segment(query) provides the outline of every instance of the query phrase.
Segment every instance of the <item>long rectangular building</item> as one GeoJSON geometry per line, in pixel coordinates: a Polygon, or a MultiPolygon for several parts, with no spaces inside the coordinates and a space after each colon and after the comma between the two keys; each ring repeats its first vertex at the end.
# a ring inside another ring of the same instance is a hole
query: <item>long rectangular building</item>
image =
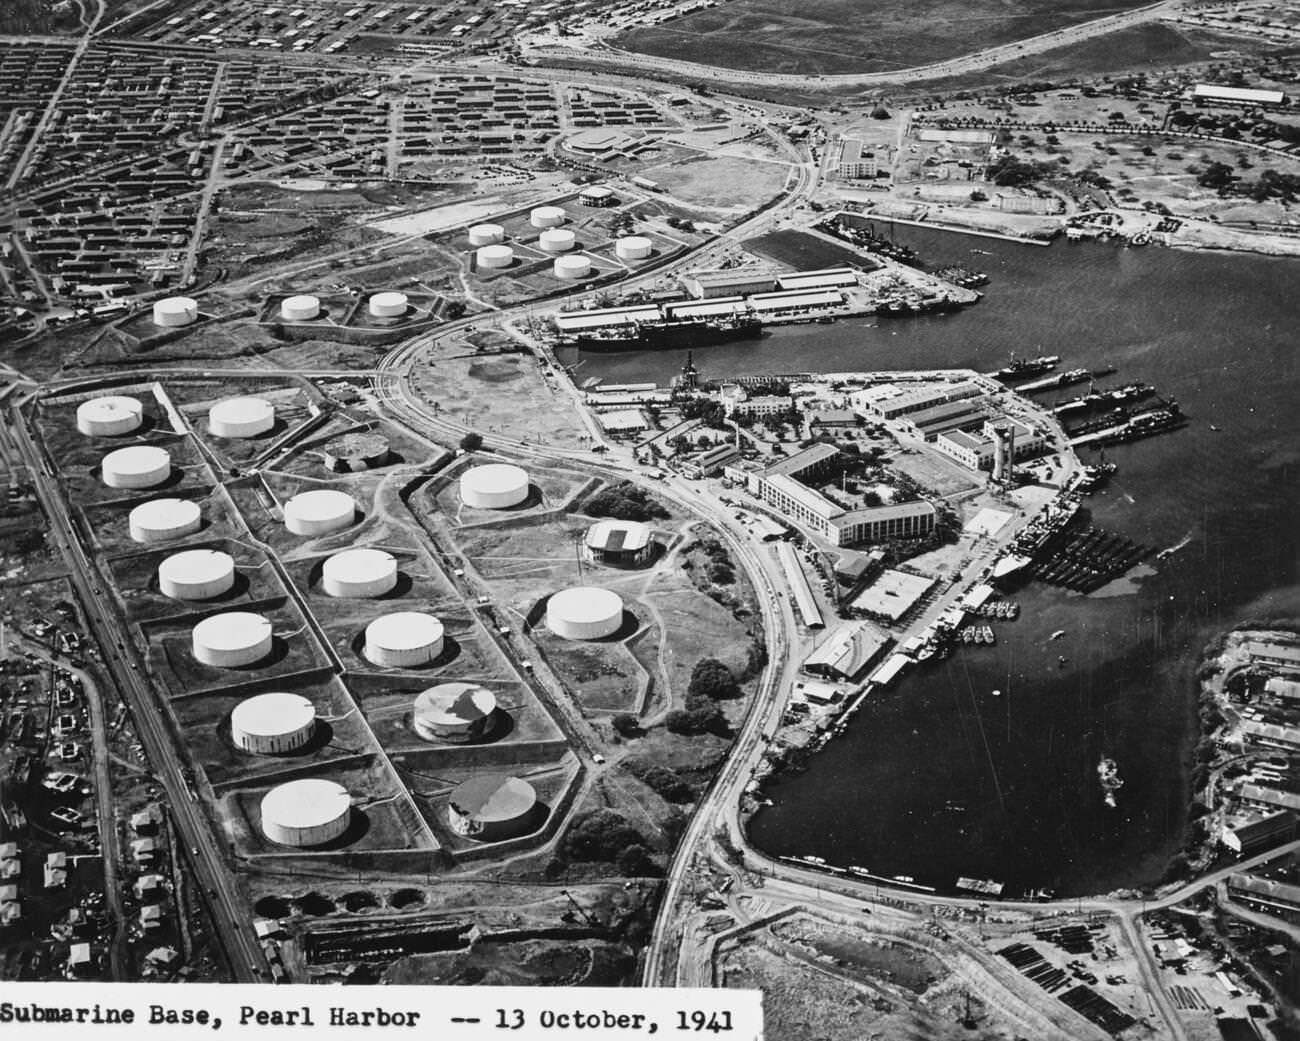
{"type": "Polygon", "coordinates": [[[819,628],[824,626],[824,618],[817,604],[806,575],[795,550],[788,542],[780,541],[775,544],[778,559],[781,564],[797,609],[804,624],[810,628],[819,628]]]}

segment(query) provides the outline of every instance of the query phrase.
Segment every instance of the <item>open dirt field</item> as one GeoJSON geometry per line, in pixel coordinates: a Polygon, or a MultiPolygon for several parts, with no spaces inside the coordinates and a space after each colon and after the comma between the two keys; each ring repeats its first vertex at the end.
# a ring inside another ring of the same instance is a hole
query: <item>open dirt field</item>
{"type": "Polygon", "coordinates": [[[674,59],[696,61],[733,68],[780,73],[826,74],[891,70],[933,62],[1072,25],[1123,9],[1141,6],[1140,0],[1062,0],[1018,0],[1012,4],[983,0],[959,5],[948,0],[894,0],[866,8],[849,0],[811,0],[794,9],[780,0],[738,0],[651,28],[638,29],[619,38],[615,43],[631,50],[674,59]]]}

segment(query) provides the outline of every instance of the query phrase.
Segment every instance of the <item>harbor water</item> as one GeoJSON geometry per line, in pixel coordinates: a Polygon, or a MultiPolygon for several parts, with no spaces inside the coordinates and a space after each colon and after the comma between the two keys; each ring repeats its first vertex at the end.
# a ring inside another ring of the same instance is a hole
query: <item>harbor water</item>
{"type": "MultiPolygon", "coordinates": [[[[1101,892],[1156,881],[1183,842],[1195,732],[1196,668],[1203,645],[1223,630],[1248,619],[1300,617],[1300,420],[1295,337],[1296,260],[1062,242],[1047,248],[916,228],[896,228],[895,237],[933,266],[959,264],[991,275],[982,303],[958,313],[932,317],[866,319],[774,329],[758,340],[699,350],[694,359],[706,379],[736,373],[964,367],[992,370],[1016,355],[1060,354],[1063,368],[1116,366],[1103,385],[1142,380],[1177,398],[1191,423],[1184,429],[1107,450],[1119,473],[1086,502],[1091,522],[1167,553],[1088,597],[1033,582],[1014,595],[1023,608],[1017,621],[991,622],[999,641],[995,647],[959,647],[949,659],[914,670],[864,706],[846,732],[817,753],[806,772],[784,776],[766,790],[773,803],[750,823],[754,843],[772,854],[807,855],[948,888],[960,874],[1005,882],[1009,893],[1047,886],[1062,894],[1101,892]],[[1115,760],[1123,781],[1113,809],[1105,805],[1096,767],[1104,755],[1115,760]]],[[[578,375],[613,382],[668,381],[686,359],[684,350],[585,357],[578,375]]]]}

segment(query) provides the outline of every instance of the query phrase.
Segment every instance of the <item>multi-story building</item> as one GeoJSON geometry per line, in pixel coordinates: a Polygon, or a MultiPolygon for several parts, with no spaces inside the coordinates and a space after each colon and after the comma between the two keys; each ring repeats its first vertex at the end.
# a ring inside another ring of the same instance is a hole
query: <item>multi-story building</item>
{"type": "Polygon", "coordinates": [[[842,138],[840,145],[838,169],[840,177],[848,179],[871,179],[877,177],[879,169],[877,155],[873,150],[868,149],[862,140],[854,138],[842,138]]]}

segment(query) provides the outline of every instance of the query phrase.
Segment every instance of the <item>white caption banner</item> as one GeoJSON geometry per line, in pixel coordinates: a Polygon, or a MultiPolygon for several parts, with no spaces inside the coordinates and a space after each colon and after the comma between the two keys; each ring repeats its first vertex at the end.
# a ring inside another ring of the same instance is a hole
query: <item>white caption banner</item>
{"type": "Polygon", "coordinates": [[[695,1038],[722,1041],[762,1041],[761,993],[753,990],[400,986],[349,987],[131,983],[0,983],[0,1036],[28,1041],[210,1041],[214,1032],[262,1041],[302,1041],[318,1032],[331,1039],[435,1039],[439,1041],[535,1041],[582,1038],[594,1041],[639,1041],[652,1035],[665,1040],[695,1038]]]}

